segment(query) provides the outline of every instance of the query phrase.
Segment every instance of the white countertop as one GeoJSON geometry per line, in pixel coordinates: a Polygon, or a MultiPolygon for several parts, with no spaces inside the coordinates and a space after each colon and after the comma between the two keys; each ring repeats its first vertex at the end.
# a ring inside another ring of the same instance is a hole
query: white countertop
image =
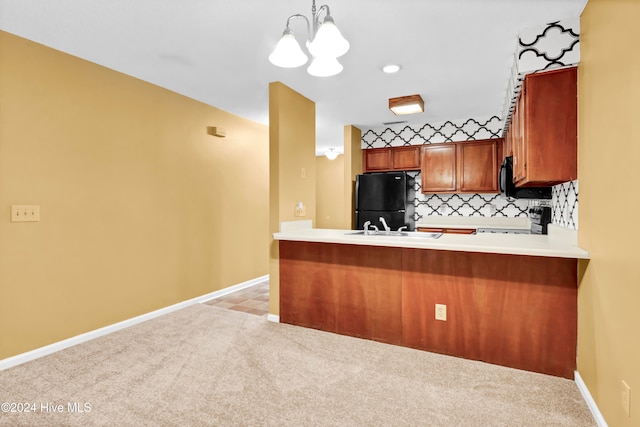
{"type": "Polygon", "coordinates": [[[589,252],[577,246],[576,232],[551,225],[549,225],[549,235],[507,234],[484,233],[473,235],[444,234],[436,239],[420,237],[420,233],[411,233],[413,236],[369,236],[348,234],[354,230],[324,229],[319,229],[307,227],[280,227],[283,231],[273,234],[275,240],[298,241],[375,246],[397,247],[472,252],[568,258],[589,259],[589,252]]]}

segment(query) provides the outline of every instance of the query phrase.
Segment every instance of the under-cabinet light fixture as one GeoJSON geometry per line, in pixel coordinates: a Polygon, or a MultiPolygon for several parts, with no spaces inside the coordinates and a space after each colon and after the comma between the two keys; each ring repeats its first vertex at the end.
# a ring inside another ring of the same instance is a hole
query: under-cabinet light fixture
{"type": "Polygon", "coordinates": [[[389,109],[396,115],[400,115],[420,113],[424,112],[424,102],[420,95],[416,94],[417,95],[412,95],[394,98],[389,98],[389,109]]]}

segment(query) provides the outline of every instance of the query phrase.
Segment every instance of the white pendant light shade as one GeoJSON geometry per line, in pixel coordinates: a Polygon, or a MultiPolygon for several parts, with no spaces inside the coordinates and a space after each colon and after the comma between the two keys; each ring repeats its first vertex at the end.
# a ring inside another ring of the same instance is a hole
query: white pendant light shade
{"type": "Polygon", "coordinates": [[[318,77],[327,77],[335,75],[340,73],[343,69],[343,67],[338,61],[335,57],[330,57],[327,56],[323,57],[317,57],[313,59],[307,70],[309,74],[318,77]]]}
{"type": "Polygon", "coordinates": [[[349,42],[343,37],[340,31],[335,24],[331,16],[326,16],[324,22],[319,28],[315,37],[307,46],[310,52],[314,57],[325,56],[339,57],[343,55],[349,50],[350,46],[349,42]]]}
{"type": "Polygon", "coordinates": [[[350,48],[350,44],[342,35],[340,31],[336,26],[330,13],[329,6],[325,4],[316,9],[316,0],[312,0],[312,15],[311,20],[301,14],[295,14],[288,17],[285,29],[282,36],[269,57],[269,61],[276,66],[287,68],[298,67],[307,63],[309,53],[312,58],[312,62],[307,68],[308,73],[313,76],[323,77],[332,76],[338,74],[343,70],[343,66],[336,59],[348,52],[350,48]],[[289,26],[292,19],[305,19],[307,30],[307,40],[306,45],[308,52],[303,51],[294,36],[289,26]],[[324,20],[320,23],[320,15],[324,13],[324,20]]]}
{"type": "Polygon", "coordinates": [[[308,58],[301,48],[290,29],[287,27],[283,33],[283,35],[277,44],[274,50],[269,57],[269,61],[276,66],[287,68],[293,68],[301,66],[307,62],[308,58]]]}

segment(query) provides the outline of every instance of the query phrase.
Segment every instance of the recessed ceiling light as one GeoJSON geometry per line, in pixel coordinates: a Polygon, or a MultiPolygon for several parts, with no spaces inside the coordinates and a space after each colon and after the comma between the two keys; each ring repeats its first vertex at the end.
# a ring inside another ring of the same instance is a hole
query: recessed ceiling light
{"type": "Polygon", "coordinates": [[[401,66],[396,64],[391,64],[384,66],[382,69],[383,72],[389,74],[397,73],[401,68],[401,66]]]}

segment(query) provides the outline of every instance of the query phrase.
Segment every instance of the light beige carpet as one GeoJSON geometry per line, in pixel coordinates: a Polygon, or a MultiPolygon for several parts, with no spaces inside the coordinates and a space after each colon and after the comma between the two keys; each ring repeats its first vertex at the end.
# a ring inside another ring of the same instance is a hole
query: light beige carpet
{"type": "Polygon", "coordinates": [[[591,426],[595,424],[574,382],[569,380],[291,326],[268,322],[262,317],[200,305],[196,305],[19,366],[0,372],[0,401],[36,404],[35,413],[0,413],[0,425],[21,426],[101,425],[119,426],[453,426],[591,426]],[[61,404],[63,412],[50,412],[61,404]],[[74,406],[86,412],[69,412],[74,406]]]}

